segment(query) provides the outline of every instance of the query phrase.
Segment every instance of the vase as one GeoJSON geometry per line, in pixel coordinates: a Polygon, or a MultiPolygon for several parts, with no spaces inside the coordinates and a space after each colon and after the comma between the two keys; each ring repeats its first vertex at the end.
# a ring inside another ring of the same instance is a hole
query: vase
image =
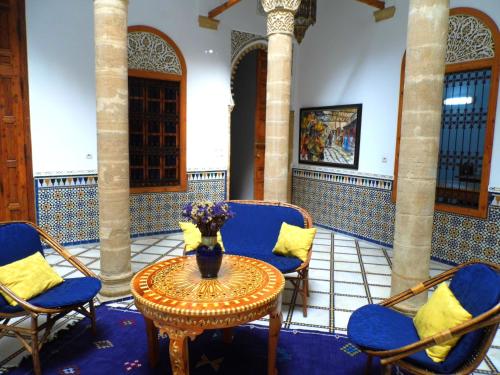
{"type": "Polygon", "coordinates": [[[218,244],[216,236],[203,236],[202,234],[201,243],[196,250],[196,259],[199,270],[202,278],[206,279],[210,279],[217,278],[218,273],[221,266],[222,260],[223,255],[221,246],[218,244]]]}

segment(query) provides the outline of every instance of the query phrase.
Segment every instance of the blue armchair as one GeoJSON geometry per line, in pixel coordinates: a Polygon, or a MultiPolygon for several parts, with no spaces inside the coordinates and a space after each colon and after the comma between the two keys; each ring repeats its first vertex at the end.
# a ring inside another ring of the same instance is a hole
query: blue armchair
{"type": "Polygon", "coordinates": [[[34,371],[36,375],[41,374],[39,350],[48,337],[51,329],[57,320],[71,311],[76,311],[90,318],[93,332],[95,333],[95,312],[93,299],[101,287],[101,283],[92,272],[63,248],[38,226],[28,222],[2,222],[0,226],[0,267],[31,255],[38,251],[44,256],[42,241],[57,252],[76,268],[86,276],[84,277],[66,279],[64,282],[29,300],[25,300],[16,295],[4,285],[0,284],[0,290],[18,303],[16,306],[9,305],[4,297],[0,294],[0,339],[11,332],[17,337],[32,356],[34,371]],[[31,318],[31,324],[30,328],[21,327],[15,324],[9,324],[10,319],[26,316],[31,318]],[[46,315],[46,320],[43,324],[39,324],[38,319],[40,315],[46,315]],[[88,310],[84,307],[89,304],[88,310]],[[38,334],[43,331],[43,336],[38,334]]]}
{"type": "Polygon", "coordinates": [[[372,356],[380,356],[382,365],[388,374],[393,363],[413,374],[468,374],[478,366],[484,357],[496,333],[500,319],[500,267],[495,264],[470,262],[458,266],[378,304],[366,305],[355,311],[350,318],[348,325],[348,335],[352,342],[369,355],[367,371],[369,371],[372,356]],[[430,288],[451,279],[450,289],[463,307],[472,315],[472,319],[458,326],[422,340],[418,336],[412,319],[390,308],[398,303],[428,290],[430,288]],[[426,348],[448,341],[450,338],[462,336],[443,362],[435,363],[425,352],[426,348]]]}

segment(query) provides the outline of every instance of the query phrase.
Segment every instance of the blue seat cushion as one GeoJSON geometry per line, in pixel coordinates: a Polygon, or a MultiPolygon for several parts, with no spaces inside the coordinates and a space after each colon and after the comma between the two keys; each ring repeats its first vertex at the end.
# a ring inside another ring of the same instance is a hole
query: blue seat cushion
{"type": "MultiPolygon", "coordinates": [[[[351,315],[347,328],[349,337],[352,342],[362,348],[378,351],[384,351],[399,348],[421,340],[420,339],[411,318],[388,308],[378,305],[371,304],[362,307],[357,310],[351,315]]],[[[447,361],[440,363],[433,362],[425,350],[414,354],[404,359],[416,365],[438,373],[450,373],[443,370],[443,364],[447,361]]]]}
{"type": "MultiPolygon", "coordinates": [[[[89,301],[98,293],[101,288],[101,282],[97,278],[91,277],[82,277],[78,278],[73,278],[65,279],[64,282],[33,298],[28,301],[37,307],[52,308],[59,308],[74,305],[80,305],[89,301]]],[[[22,307],[9,305],[4,298],[0,296],[0,312],[9,313],[19,312],[23,310],[22,307]]]]}
{"type": "Polygon", "coordinates": [[[43,255],[42,246],[38,232],[31,225],[21,223],[4,224],[0,226],[0,266],[2,266],[27,257],[38,251],[43,255]]]}
{"type": "Polygon", "coordinates": [[[302,260],[298,258],[294,257],[288,257],[280,255],[275,254],[271,251],[263,253],[258,253],[250,250],[246,251],[245,250],[239,251],[234,252],[230,250],[226,250],[226,254],[231,254],[243,256],[252,258],[260,260],[269,263],[275,267],[284,274],[288,273],[293,272],[302,264],[302,260]]]}
{"type": "Polygon", "coordinates": [[[229,202],[230,209],[235,213],[234,217],[225,223],[221,230],[222,237],[225,249],[228,254],[234,254],[252,257],[271,263],[283,272],[288,272],[298,267],[302,263],[298,258],[292,257],[284,257],[273,254],[272,251],[277,241],[281,227],[283,222],[304,228],[304,219],[300,211],[290,207],[252,204],[248,204],[229,202]]]}

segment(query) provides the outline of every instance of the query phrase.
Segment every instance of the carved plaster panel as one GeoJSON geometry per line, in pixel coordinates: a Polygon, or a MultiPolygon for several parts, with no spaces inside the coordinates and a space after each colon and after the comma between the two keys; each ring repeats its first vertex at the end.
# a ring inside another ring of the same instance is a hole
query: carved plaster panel
{"type": "Polygon", "coordinates": [[[282,10],[295,13],[297,10],[300,4],[301,0],[261,0],[261,3],[266,13],[268,13],[275,10],[282,10]]]}
{"type": "Polygon", "coordinates": [[[491,30],[479,19],[470,15],[459,14],[459,15],[450,16],[449,21],[448,43],[447,47],[446,60],[446,64],[460,63],[490,58],[495,57],[495,46],[491,30]]]}
{"type": "Polygon", "coordinates": [[[267,21],[267,31],[268,35],[276,33],[280,33],[293,35],[294,29],[294,15],[292,12],[288,11],[277,10],[272,12],[268,14],[267,21]]]}
{"type": "Polygon", "coordinates": [[[152,71],[171,74],[182,75],[182,69],[180,60],[172,46],[156,34],[144,31],[134,31],[128,33],[128,65],[129,69],[152,71]]]}
{"type": "Polygon", "coordinates": [[[234,62],[237,56],[250,45],[258,44],[262,44],[267,45],[267,38],[263,36],[244,32],[235,30],[231,30],[231,61],[234,62]]]}

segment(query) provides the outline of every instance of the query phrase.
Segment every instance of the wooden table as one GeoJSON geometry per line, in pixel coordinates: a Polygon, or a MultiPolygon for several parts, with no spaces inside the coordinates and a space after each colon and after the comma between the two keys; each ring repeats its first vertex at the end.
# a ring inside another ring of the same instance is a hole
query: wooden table
{"type": "Polygon", "coordinates": [[[170,340],[170,358],[173,374],[189,374],[189,365],[187,339],[193,340],[206,329],[224,329],[224,340],[229,343],[232,338],[232,327],[258,319],[266,315],[270,314],[268,354],[268,374],[276,374],[276,349],[282,321],[281,306],[281,295],[285,281],[281,272],[269,264],[255,259],[232,255],[224,255],[218,279],[201,279],[194,255],[174,258],[154,264],[138,272],[132,280],[131,287],[137,308],[142,312],[145,318],[148,338],[149,361],[152,366],[156,366],[158,362],[158,331],[162,334],[167,334],[170,340]]]}

